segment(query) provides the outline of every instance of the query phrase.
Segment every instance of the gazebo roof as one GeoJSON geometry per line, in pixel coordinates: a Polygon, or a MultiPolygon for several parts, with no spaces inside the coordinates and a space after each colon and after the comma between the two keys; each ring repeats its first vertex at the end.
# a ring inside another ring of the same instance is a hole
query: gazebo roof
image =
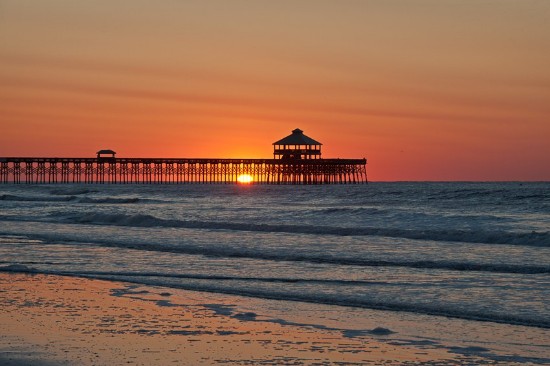
{"type": "Polygon", "coordinates": [[[273,145],[322,145],[321,143],[303,134],[303,131],[298,128],[294,130],[293,129],[292,134],[280,140],[273,143],[273,145]]]}
{"type": "Polygon", "coordinates": [[[104,150],[100,150],[96,153],[99,154],[116,154],[116,152],[112,150],[108,149],[102,149],[104,150]]]}

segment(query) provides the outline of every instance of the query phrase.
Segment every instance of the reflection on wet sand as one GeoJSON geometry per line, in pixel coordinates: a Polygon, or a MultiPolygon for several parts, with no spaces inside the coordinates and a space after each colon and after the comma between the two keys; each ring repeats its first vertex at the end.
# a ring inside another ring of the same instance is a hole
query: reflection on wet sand
{"type": "Polygon", "coordinates": [[[474,362],[473,358],[449,353],[445,349],[394,344],[377,339],[390,330],[373,329],[371,333],[343,332],[337,329],[309,326],[268,317],[251,311],[240,311],[240,305],[248,299],[178,290],[139,286],[130,284],[61,276],[17,274],[0,274],[0,361],[14,365],[39,363],[91,365],[138,364],[148,365],[185,364],[193,365],[200,364],[272,365],[287,364],[366,364],[374,361],[385,364],[456,364],[460,362],[474,362]]]}

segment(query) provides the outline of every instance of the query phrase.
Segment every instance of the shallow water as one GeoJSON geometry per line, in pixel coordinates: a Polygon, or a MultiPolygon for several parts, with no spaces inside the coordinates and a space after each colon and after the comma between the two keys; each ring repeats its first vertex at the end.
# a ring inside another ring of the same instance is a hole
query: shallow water
{"type": "MultiPolygon", "coordinates": [[[[395,316],[427,316],[434,322],[452,319],[461,322],[513,327],[528,338],[531,332],[547,334],[550,322],[550,183],[374,183],[366,185],[298,186],[221,185],[0,185],[0,267],[4,270],[29,271],[75,275],[279,300],[296,300],[313,305],[337,305],[341,319],[360,310],[363,318],[372,309],[388,311],[395,316]]],[[[531,343],[524,341],[518,349],[524,353],[531,343]]],[[[535,355],[549,351],[543,347],[535,355]]]]}

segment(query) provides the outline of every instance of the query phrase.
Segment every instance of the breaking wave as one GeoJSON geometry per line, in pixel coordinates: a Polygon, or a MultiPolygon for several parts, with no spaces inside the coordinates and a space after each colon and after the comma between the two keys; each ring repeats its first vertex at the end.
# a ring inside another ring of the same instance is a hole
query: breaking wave
{"type": "Polygon", "coordinates": [[[0,195],[0,201],[32,202],[70,202],[79,203],[102,204],[122,204],[141,203],[152,200],[137,198],[118,198],[108,197],[102,198],[80,197],[73,195],[42,196],[22,196],[3,194],[5,195],[0,195]]]}
{"type": "Polygon", "coordinates": [[[51,190],[50,193],[52,195],[70,195],[68,196],[82,195],[92,193],[96,193],[99,191],[85,188],[75,187],[66,187],[68,188],[63,188],[55,189],[51,190]]]}
{"type": "MultiPolygon", "coordinates": [[[[137,241],[126,242],[119,239],[108,239],[86,238],[86,244],[104,247],[163,253],[170,253],[188,255],[197,255],[221,258],[235,258],[261,260],[280,262],[298,262],[347,266],[374,267],[395,267],[421,269],[433,269],[437,270],[485,272],[515,274],[550,274],[550,265],[533,265],[506,263],[439,260],[424,260],[369,258],[342,253],[320,252],[293,249],[289,250],[269,250],[265,248],[250,248],[225,244],[212,244],[206,245],[186,243],[169,244],[165,242],[154,243],[135,242],[137,241]]],[[[27,238],[39,241],[44,244],[74,243],[81,244],[81,238],[65,237],[59,234],[42,234],[38,235],[28,235],[27,238]]]]}
{"type": "Polygon", "coordinates": [[[334,214],[362,214],[375,215],[387,213],[387,211],[382,209],[375,208],[357,207],[330,207],[328,208],[324,208],[318,211],[318,212],[329,215],[334,214]]]}
{"type": "Polygon", "coordinates": [[[35,202],[66,202],[75,200],[77,196],[64,196],[56,197],[34,196],[20,196],[14,195],[4,194],[0,196],[0,201],[4,201],[35,202]]]}
{"type": "Polygon", "coordinates": [[[77,201],[80,203],[92,203],[97,204],[95,203],[117,204],[126,204],[142,202],[145,200],[138,198],[109,198],[111,197],[105,198],[91,198],[85,197],[83,198],[79,198],[77,201]]]}
{"type": "Polygon", "coordinates": [[[135,215],[121,214],[91,213],[68,214],[65,220],[70,223],[124,226],[137,227],[170,227],[196,229],[226,230],[262,232],[274,232],[300,234],[349,236],[379,236],[420,240],[492,244],[504,244],[543,247],[550,247],[550,232],[517,232],[478,230],[467,230],[451,229],[447,230],[429,229],[410,229],[363,227],[342,227],[309,225],[269,224],[211,221],[163,219],[149,215],[139,214],[135,215]]]}
{"type": "MultiPolygon", "coordinates": [[[[175,275],[160,273],[97,272],[76,272],[41,270],[21,265],[0,266],[0,272],[6,272],[59,275],[81,277],[114,281],[121,281],[147,285],[168,287],[196,291],[201,291],[288,301],[295,301],[371,309],[406,312],[455,318],[545,328],[550,328],[550,321],[542,318],[508,314],[501,314],[479,309],[470,309],[458,308],[451,305],[444,306],[440,304],[418,303],[408,303],[396,300],[380,299],[368,296],[362,297],[348,296],[340,294],[320,293],[313,293],[305,291],[290,291],[278,290],[256,286],[245,288],[224,285],[225,280],[243,280],[266,281],[270,282],[277,281],[283,282],[291,280],[295,282],[300,281],[310,281],[306,279],[289,279],[226,277],[187,275],[175,275]],[[213,280],[205,283],[169,283],[164,279],[179,278],[213,280]]],[[[339,281],[348,286],[350,281],[339,281]]]]}

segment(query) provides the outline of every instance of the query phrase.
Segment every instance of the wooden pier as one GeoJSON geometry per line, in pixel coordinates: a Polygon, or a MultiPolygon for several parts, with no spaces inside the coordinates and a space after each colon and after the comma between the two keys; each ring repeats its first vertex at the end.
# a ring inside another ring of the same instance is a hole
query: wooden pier
{"type": "Polygon", "coordinates": [[[149,184],[174,183],[242,183],[265,184],[348,184],[367,183],[366,159],[321,159],[321,143],[303,134],[303,130],[295,129],[292,134],[273,143],[273,159],[186,159],[164,158],[116,158],[116,152],[108,149],[98,151],[96,158],[57,158],[11,157],[0,158],[0,183],[22,183],[33,184],[56,183],[145,183],[149,184]]]}
{"type": "Polygon", "coordinates": [[[111,157],[85,158],[0,157],[0,183],[22,183],[33,184],[56,183],[113,183],[124,184],[135,183],[158,184],[203,183],[240,183],[244,177],[253,184],[348,184],[367,183],[366,159],[327,159],[295,160],[269,159],[192,159],[148,158],[117,158],[111,157]]]}

